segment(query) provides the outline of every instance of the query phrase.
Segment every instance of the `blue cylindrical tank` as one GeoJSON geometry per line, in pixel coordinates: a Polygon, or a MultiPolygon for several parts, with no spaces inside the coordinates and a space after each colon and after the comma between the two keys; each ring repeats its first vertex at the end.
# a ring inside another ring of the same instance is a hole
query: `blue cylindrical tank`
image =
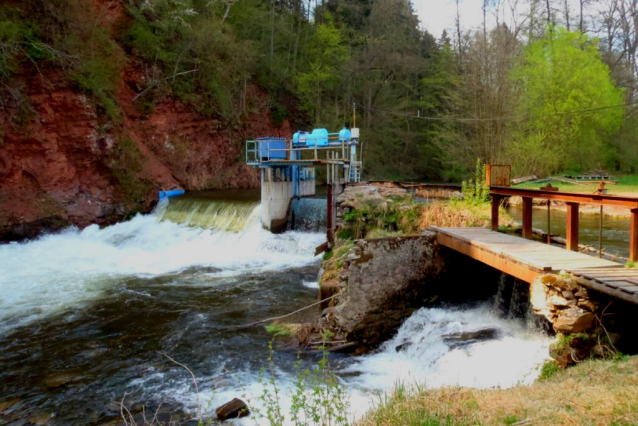
{"type": "Polygon", "coordinates": [[[328,133],[327,129],[319,128],[321,129],[314,129],[310,135],[308,135],[307,142],[307,146],[328,146],[328,133]]]}
{"type": "Polygon", "coordinates": [[[345,127],[339,132],[339,142],[349,142],[351,139],[351,134],[350,130],[345,127]]]}
{"type": "Polygon", "coordinates": [[[307,142],[308,132],[304,131],[297,131],[293,136],[293,145],[305,145],[307,142]]]}

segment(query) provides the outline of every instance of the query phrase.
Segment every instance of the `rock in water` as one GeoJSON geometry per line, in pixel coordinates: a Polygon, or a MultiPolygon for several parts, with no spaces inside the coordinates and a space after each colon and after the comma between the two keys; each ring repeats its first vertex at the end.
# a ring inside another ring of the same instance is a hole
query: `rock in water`
{"type": "Polygon", "coordinates": [[[499,338],[500,334],[499,330],[493,328],[484,329],[475,331],[453,333],[447,334],[442,336],[444,342],[452,349],[467,346],[474,343],[487,340],[493,340],[499,338]]]}
{"type": "Polygon", "coordinates": [[[221,406],[216,409],[216,415],[220,421],[224,421],[231,418],[239,418],[244,417],[250,414],[249,406],[243,401],[235,397],[234,399],[221,406]]]}

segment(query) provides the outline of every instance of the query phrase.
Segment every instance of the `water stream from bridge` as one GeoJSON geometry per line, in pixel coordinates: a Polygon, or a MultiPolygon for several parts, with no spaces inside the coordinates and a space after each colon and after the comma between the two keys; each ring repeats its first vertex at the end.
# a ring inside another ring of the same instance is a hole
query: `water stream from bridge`
{"type": "MultiPolygon", "coordinates": [[[[132,220],[101,229],[94,225],[83,230],[71,229],[23,243],[0,246],[0,424],[17,425],[46,420],[53,425],[96,425],[118,420],[122,397],[133,411],[156,408],[160,403],[175,413],[195,414],[197,399],[189,374],[159,353],[164,353],[188,366],[197,377],[201,400],[210,415],[215,407],[237,396],[254,397],[261,392],[257,371],[267,363],[269,335],[262,327],[237,329],[232,327],[287,313],[316,301],[319,258],[314,256],[314,248],[324,241],[324,234],[309,229],[274,235],[261,229],[258,191],[201,193],[171,200],[168,205],[160,205],[154,214],[136,216],[132,220]]],[[[369,406],[373,392],[390,390],[397,381],[416,382],[430,386],[460,385],[482,387],[506,387],[535,380],[551,339],[527,327],[522,319],[501,317],[488,301],[477,305],[422,308],[405,321],[401,329],[374,353],[363,356],[334,355],[332,364],[352,399],[352,416],[361,416],[369,406]]],[[[296,354],[282,351],[274,353],[280,386],[284,389],[292,383],[296,354]]],[[[292,320],[300,320],[320,312],[312,308],[292,320]]],[[[316,365],[317,357],[304,356],[304,366],[316,365]]]]}

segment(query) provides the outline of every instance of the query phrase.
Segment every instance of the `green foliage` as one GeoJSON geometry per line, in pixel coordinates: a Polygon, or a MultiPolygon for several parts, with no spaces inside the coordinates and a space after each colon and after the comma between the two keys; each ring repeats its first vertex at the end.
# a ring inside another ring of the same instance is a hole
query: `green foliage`
{"type": "Polygon", "coordinates": [[[283,105],[276,104],[272,106],[270,110],[272,119],[271,124],[275,127],[281,127],[288,114],[287,110],[283,105]]]}
{"type": "Polygon", "coordinates": [[[477,159],[474,178],[462,182],[462,188],[463,200],[475,205],[481,204],[489,201],[489,187],[486,182],[486,165],[482,163],[480,159],[477,159]]]}
{"type": "Polygon", "coordinates": [[[527,47],[523,60],[513,72],[513,77],[521,89],[521,99],[519,105],[519,114],[528,118],[523,123],[511,123],[514,142],[509,148],[509,155],[512,160],[515,173],[525,175],[533,173],[542,176],[552,174],[565,169],[584,170],[589,168],[608,165],[614,154],[609,144],[612,135],[619,130],[623,116],[622,109],[605,107],[623,104],[622,91],[614,86],[607,66],[603,63],[595,41],[577,32],[570,32],[562,28],[556,28],[543,39],[533,42],[527,47]],[[571,110],[592,110],[585,113],[570,114],[571,110]]]}
{"type": "Polygon", "coordinates": [[[550,379],[552,377],[558,372],[562,370],[561,366],[557,362],[553,360],[548,360],[542,365],[540,373],[538,380],[543,381],[550,379]]]}
{"type": "Polygon", "coordinates": [[[148,182],[139,178],[139,174],[143,169],[143,157],[136,144],[127,138],[119,142],[117,146],[113,149],[107,163],[118,182],[121,190],[123,191],[127,202],[133,205],[137,205],[145,201],[149,193],[152,189],[152,185],[148,182]]]}
{"type": "Polygon", "coordinates": [[[269,324],[264,327],[267,332],[274,335],[275,336],[287,337],[292,335],[292,330],[288,327],[276,324],[269,324]]]}
{"type": "Polygon", "coordinates": [[[76,71],[72,73],[72,78],[79,88],[93,95],[97,98],[99,104],[104,110],[110,119],[115,120],[120,117],[120,112],[114,97],[114,93],[117,80],[119,73],[119,67],[113,62],[109,56],[104,57],[100,56],[95,57],[81,62],[76,71]]]}
{"type": "Polygon", "coordinates": [[[6,20],[0,20],[0,81],[5,81],[17,71],[18,63],[17,57],[20,50],[20,43],[22,39],[22,35],[19,27],[13,22],[6,20]]]}
{"type": "Polygon", "coordinates": [[[152,98],[168,92],[193,105],[202,113],[222,117],[230,121],[238,120],[241,115],[247,112],[247,101],[245,87],[253,72],[256,54],[251,42],[237,38],[232,30],[214,8],[212,3],[189,0],[149,0],[136,7],[128,7],[135,21],[125,38],[127,45],[152,66],[148,86],[143,96],[152,98]]]}
{"type": "MultiPolygon", "coordinates": [[[[330,370],[328,352],[324,350],[322,356],[316,368],[302,370],[301,359],[296,362],[294,370],[296,378],[294,385],[290,392],[292,404],[288,413],[282,407],[281,398],[282,392],[278,385],[273,358],[272,342],[269,347],[268,367],[261,370],[259,381],[263,388],[258,398],[265,408],[261,409],[253,407],[253,412],[257,418],[266,420],[270,426],[283,426],[284,423],[299,426],[319,425],[324,426],[348,426],[347,414],[349,403],[345,388],[340,384],[337,376],[330,370]]],[[[330,336],[322,333],[322,340],[328,340],[330,336]]]]}
{"type": "MultiPolygon", "coordinates": [[[[408,0],[332,1],[315,5],[295,0],[290,2],[182,0],[133,0],[122,2],[126,10],[122,17],[107,23],[99,6],[89,7],[81,0],[34,0],[0,5],[0,96],[2,104],[28,111],[28,104],[16,79],[18,74],[33,75],[52,66],[63,71],[79,88],[99,104],[101,119],[117,120],[120,115],[114,92],[128,66],[144,71],[144,79],[136,82],[138,110],[149,115],[156,103],[171,96],[191,105],[198,111],[217,120],[217,128],[237,128],[254,112],[269,109],[272,126],[279,127],[288,119],[297,128],[325,127],[334,130],[353,123],[353,104],[362,133],[364,174],[373,179],[407,180],[459,180],[473,169],[476,157],[489,164],[513,164],[514,175],[608,167],[628,172],[638,172],[638,115],[629,108],[623,122],[623,108],[602,108],[623,103],[623,92],[615,87],[594,39],[559,28],[551,28],[546,37],[536,23],[529,41],[502,25],[486,33],[469,31],[453,42],[445,31],[439,39],[421,29],[413,5],[408,0]],[[572,110],[591,110],[575,115],[572,110]]],[[[379,229],[392,232],[402,226],[390,212],[379,229]]],[[[633,91],[635,78],[618,82],[633,91]]],[[[613,59],[616,52],[605,52],[613,59]]]]}
{"type": "Polygon", "coordinates": [[[308,63],[307,69],[296,76],[297,92],[303,107],[314,119],[316,123],[322,122],[322,103],[326,93],[333,92],[341,81],[341,69],[348,57],[348,52],[343,43],[340,30],[336,28],[330,14],[326,13],[324,16],[325,22],[317,25],[316,30],[309,44],[307,53],[308,63]]]}
{"type": "Polygon", "coordinates": [[[378,204],[364,202],[343,215],[343,228],[337,231],[336,235],[339,239],[352,240],[363,238],[377,238],[392,235],[408,235],[417,232],[422,209],[422,205],[414,202],[411,198],[394,197],[378,204]]]}
{"type": "Polygon", "coordinates": [[[322,259],[324,262],[329,260],[333,257],[334,253],[334,250],[331,249],[324,252],[322,259]]]}
{"type": "Polygon", "coordinates": [[[636,263],[629,261],[627,261],[624,266],[626,267],[624,268],[637,268],[636,263]]]}

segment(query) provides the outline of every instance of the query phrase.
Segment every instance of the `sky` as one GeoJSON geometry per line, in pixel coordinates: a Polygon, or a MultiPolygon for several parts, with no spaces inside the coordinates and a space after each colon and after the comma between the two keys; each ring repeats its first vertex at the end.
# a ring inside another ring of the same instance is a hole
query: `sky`
{"type": "MultiPolygon", "coordinates": [[[[421,22],[421,26],[437,38],[439,38],[443,30],[447,29],[449,34],[452,34],[455,25],[456,7],[456,0],[411,0],[421,22]]],[[[459,0],[459,6],[461,25],[462,29],[477,29],[482,27],[482,0],[459,0]]],[[[511,4],[516,4],[515,8],[517,12],[519,24],[523,16],[529,14],[529,2],[521,0],[502,0],[494,2],[500,4],[500,22],[504,22],[512,28],[511,4]]],[[[578,14],[578,0],[567,0],[569,6],[572,19],[576,18],[578,14]]],[[[494,27],[496,22],[496,13],[493,8],[487,12],[488,27],[494,27]]],[[[561,16],[563,10],[555,12],[561,16]]]]}
{"type": "MultiPolygon", "coordinates": [[[[445,28],[451,34],[453,31],[456,13],[456,4],[455,0],[413,0],[413,4],[416,10],[422,25],[425,29],[438,39],[445,28]]],[[[461,17],[461,26],[467,28],[471,28],[480,26],[482,22],[481,0],[461,0],[459,9],[461,17]]]]}

